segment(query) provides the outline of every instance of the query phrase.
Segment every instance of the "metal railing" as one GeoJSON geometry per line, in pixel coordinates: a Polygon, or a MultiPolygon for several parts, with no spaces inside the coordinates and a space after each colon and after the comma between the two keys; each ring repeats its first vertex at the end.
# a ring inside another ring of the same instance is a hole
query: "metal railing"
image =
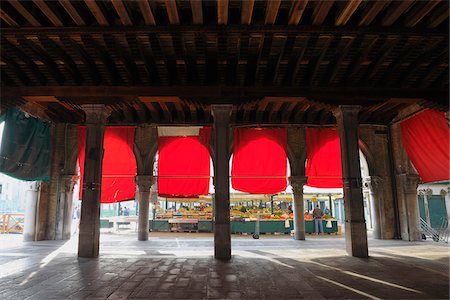
{"type": "Polygon", "coordinates": [[[438,228],[432,228],[426,221],[421,218],[420,219],[421,233],[426,237],[432,238],[435,242],[443,241],[442,242],[448,243],[449,234],[448,227],[448,222],[447,218],[441,218],[441,222],[438,228]]]}

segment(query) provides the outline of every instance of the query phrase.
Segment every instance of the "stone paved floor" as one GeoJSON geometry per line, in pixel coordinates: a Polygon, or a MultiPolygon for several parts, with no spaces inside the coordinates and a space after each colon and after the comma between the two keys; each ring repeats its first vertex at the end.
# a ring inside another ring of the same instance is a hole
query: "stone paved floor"
{"type": "Polygon", "coordinates": [[[449,246],[429,241],[414,243],[399,241],[387,241],[369,240],[370,259],[359,259],[346,256],[343,238],[330,236],[308,237],[307,241],[295,241],[286,236],[263,236],[259,241],[247,236],[237,236],[232,238],[233,258],[228,262],[213,260],[213,242],[211,234],[153,234],[148,242],[137,242],[135,233],[102,234],[100,259],[78,259],[76,255],[77,240],[64,241],[20,242],[20,236],[0,236],[0,299],[229,299],[387,299],[449,299],[449,246]]]}

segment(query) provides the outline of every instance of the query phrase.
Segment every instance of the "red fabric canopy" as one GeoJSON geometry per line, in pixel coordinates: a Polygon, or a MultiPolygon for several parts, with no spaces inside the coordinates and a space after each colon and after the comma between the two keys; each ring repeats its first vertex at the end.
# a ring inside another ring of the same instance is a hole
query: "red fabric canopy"
{"type": "Polygon", "coordinates": [[[198,136],[160,136],[158,144],[159,149],[158,168],[158,195],[165,197],[177,197],[181,198],[188,197],[195,197],[199,195],[206,195],[209,193],[210,173],[210,156],[209,149],[211,132],[210,128],[200,128],[198,136]]]}
{"type": "Polygon", "coordinates": [[[315,129],[317,128],[306,128],[306,145],[307,153],[306,176],[308,176],[308,186],[320,188],[342,188],[342,173],[340,147],[340,139],[337,129],[333,128],[315,129]]]}
{"type": "Polygon", "coordinates": [[[232,187],[237,190],[254,194],[274,194],[285,190],[287,185],[286,175],[287,171],[287,159],[285,150],[287,147],[287,129],[235,129],[234,134],[234,148],[231,172],[232,178],[232,187]]]}
{"type": "Polygon", "coordinates": [[[432,182],[450,180],[449,167],[450,162],[449,153],[449,126],[444,113],[429,109],[413,117],[400,123],[401,128],[403,144],[410,159],[421,177],[423,182],[432,182]]]}
{"type": "MultiPolygon", "coordinates": [[[[133,151],[134,135],[134,127],[107,127],[105,131],[104,140],[104,154],[102,166],[101,203],[110,203],[135,199],[135,185],[134,178],[136,174],[136,162],[133,151]]],[[[80,172],[80,184],[82,187],[84,170],[86,131],[86,127],[78,127],[78,144],[80,172]]],[[[82,188],[80,188],[79,196],[82,200],[82,188]]]]}

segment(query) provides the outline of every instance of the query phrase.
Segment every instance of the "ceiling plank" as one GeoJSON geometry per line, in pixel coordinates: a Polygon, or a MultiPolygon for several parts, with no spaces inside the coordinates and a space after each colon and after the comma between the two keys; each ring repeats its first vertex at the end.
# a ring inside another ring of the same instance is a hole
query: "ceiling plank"
{"type": "Polygon", "coordinates": [[[308,3],[308,0],[299,0],[293,2],[289,15],[288,24],[291,25],[297,25],[300,21],[308,3]]]}
{"type": "Polygon", "coordinates": [[[70,1],[64,0],[59,0],[60,5],[62,6],[75,23],[78,26],[85,26],[86,24],[83,19],[75,8],[70,1]]]}
{"type": "Polygon", "coordinates": [[[412,11],[411,12],[411,13],[407,18],[405,22],[405,26],[408,27],[413,27],[415,26],[428,14],[440,3],[440,0],[431,0],[433,1],[428,1],[424,2],[422,7],[419,8],[412,11]]]}
{"type": "Polygon", "coordinates": [[[22,69],[20,65],[15,62],[11,57],[6,55],[2,53],[1,58],[2,61],[6,63],[6,67],[2,65],[2,69],[5,68],[10,69],[12,72],[15,78],[16,78],[24,85],[29,85],[30,81],[30,80],[26,74],[22,69]]]}
{"type": "Polygon", "coordinates": [[[283,54],[287,38],[287,36],[283,35],[275,34],[272,38],[272,43],[269,54],[264,81],[265,84],[274,84],[274,82],[277,79],[280,62],[283,54]]]}
{"type": "Polygon", "coordinates": [[[203,15],[202,0],[190,0],[191,9],[192,13],[193,24],[198,25],[204,24],[203,23],[203,15]]]}
{"type": "Polygon", "coordinates": [[[187,80],[188,84],[199,84],[198,68],[197,67],[196,54],[197,54],[195,42],[195,34],[186,34],[181,37],[182,41],[184,56],[187,72],[187,80]]]}
{"type": "Polygon", "coordinates": [[[243,0],[241,4],[241,24],[246,25],[250,25],[252,20],[253,10],[254,4],[254,0],[243,0]]]}
{"type": "Polygon", "coordinates": [[[307,74],[308,78],[307,80],[309,84],[307,85],[315,85],[314,81],[320,68],[321,63],[324,56],[333,38],[330,36],[323,35],[318,38],[315,49],[317,49],[317,50],[310,59],[309,61],[308,68],[308,72],[307,74]]]}
{"type": "Polygon", "coordinates": [[[308,36],[299,35],[295,37],[294,45],[292,49],[290,58],[289,58],[287,67],[283,81],[283,85],[287,86],[294,85],[300,68],[303,57],[307,48],[310,37],[308,36]]]}
{"type": "Polygon", "coordinates": [[[9,26],[13,27],[17,27],[19,26],[14,19],[7,14],[4,10],[0,8],[0,15],[1,19],[5,21],[9,26]]]}
{"type": "MultiPolygon", "coordinates": [[[[441,69],[442,63],[442,61],[448,58],[448,49],[446,49],[438,56],[441,56],[428,66],[426,73],[419,79],[418,85],[423,88],[427,87],[428,81],[430,81],[435,74],[441,69]]],[[[447,67],[448,69],[448,64],[447,67]]]]}
{"type": "Polygon", "coordinates": [[[382,26],[390,26],[394,24],[400,16],[406,12],[411,6],[416,1],[410,0],[406,0],[404,1],[396,1],[391,4],[389,9],[381,23],[382,26]]]}
{"type": "Polygon", "coordinates": [[[179,83],[180,78],[178,74],[176,60],[176,55],[174,46],[173,41],[173,36],[170,34],[166,34],[162,35],[158,35],[157,39],[161,49],[164,49],[163,54],[164,58],[164,62],[168,75],[168,83],[172,85],[179,83]]]}
{"type": "Polygon", "coordinates": [[[251,35],[249,39],[248,53],[248,57],[245,72],[245,85],[253,85],[255,82],[256,73],[260,58],[262,49],[264,42],[264,35],[251,35]]]}
{"type": "Polygon", "coordinates": [[[239,52],[240,44],[240,36],[235,34],[231,34],[233,35],[228,35],[227,41],[226,76],[226,85],[233,85],[237,83],[239,79],[238,68],[239,70],[239,60],[240,50],[239,52]]]}
{"type": "Polygon", "coordinates": [[[142,1],[137,1],[137,3],[140,9],[142,15],[144,19],[145,25],[156,25],[156,24],[152,10],[149,4],[148,0],[140,0],[142,1]]]}
{"type": "Polygon", "coordinates": [[[36,27],[41,26],[40,22],[38,22],[34,16],[17,0],[11,0],[9,2],[31,25],[36,27]]]}
{"type": "Polygon", "coordinates": [[[359,26],[367,26],[371,24],[372,22],[376,17],[390,2],[391,1],[379,0],[377,1],[371,1],[371,5],[368,4],[364,11],[363,10],[362,16],[359,22],[359,26]]]}
{"type": "Polygon", "coordinates": [[[206,60],[205,65],[206,63],[206,78],[205,82],[208,84],[216,84],[218,81],[218,41],[219,37],[215,34],[206,34],[204,37],[206,46],[205,50],[206,52],[205,56],[206,60]]]}
{"type": "Polygon", "coordinates": [[[62,22],[44,1],[40,0],[33,0],[34,3],[43,13],[52,23],[54,25],[57,27],[63,27],[64,25],[62,22]]]}
{"type": "Polygon", "coordinates": [[[271,25],[275,24],[276,19],[278,14],[278,12],[281,2],[281,0],[273,0],[271,1],[267,1],[266,5],[265,20],[265,24],[267,25],[271,25]]]}
{"type": "Polygon", "coordinates": [[[427,28],[434,28],[438,26],[442,23],[449,18],[449,5],[447,0],[443,5],[442,5],[431,15],[427,24],[427,28]]]}
{"type": "Polygon", "coordinates": [[[166,9],[168,16],[170,24],[175,25],[179,25],[180,23],[180,21],[177,7],[176,0],[165,0],[166,9]]]}
{"type": "Polygon", "coordinates": [[[108,26],[109,24],[102,10],[101,9],[94,0],[85,0],[85,2],[87,6],[95,18],[98,24],[102,26],[108,26]]]}
{"type": "Polygon", "coordinates": [[[316,4],[315,8],[313,12],[313,19],[312,24],[315,25],[322,25],[334,3],[334,1],[323,0],[319,2],[314,3],[316,4]]]}
{"type": "Polygon", "coordinates": [[[326,72],[322,81],[322,85],[332,85],[337,75],[339,69],[347,54],[350,49],[355,38],[352,36],[342,36],[340,41],[337,47],[336,52],[334,56],[331,60],[329,64],[326,72]]]}
{"type": "Polygon", "coordinates": [[[228,21],[228,0],[218,0],[217,4],[217,8],[218,24],[221,25],[226,25],[228,21]]]}
{"type": "Polygon", "coordinates": [[[108,36],[104,36],[105,43],[110,53],[115,52],[117,53],[125,69],[128,80],[131,84],[135,84],[140,82],[139,71],[134,59],[129,50],[129,46],[127,41],[124,37],[121,41],[122,43],[119,42],[118,38],[112,35],[108,36]]]}
{"type": "Polygon", "coordinates": [[[149,81],[154,84],[159,84],[161,80],[160,79],[156,62],[154,55],[150,47],[145,46],[150,44],[149,41],[148,36],[129,36],[129,39],[135,39],[140,55],[143,60],[144,64],[144,68],[147,74],[149,81]]]}
{"type": "Polygon", "coordinates": [[[118,14],[122,24],[125,26],[132,26],[133,24],[125,6],[125,5],[122,0],[111,0],[111,2],[113,5],[117,13],[118,14]]]}
{"type": "Polygon", "coordinates": [[[346,25],[349,20],[362,2],[362,0],[350,0],[348,1],[347,1],[344,7],[340,12],[336,18],[335,25],[338,26],[346,25]]]}

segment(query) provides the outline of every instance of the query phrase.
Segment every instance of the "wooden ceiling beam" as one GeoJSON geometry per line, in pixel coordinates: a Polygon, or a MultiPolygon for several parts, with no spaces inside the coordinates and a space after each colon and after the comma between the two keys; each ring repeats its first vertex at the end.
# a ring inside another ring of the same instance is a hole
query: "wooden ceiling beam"
{"type": "Polygon", "coordinates": [[[290,85],[295,85],[296,78],[300,69],[302,59],[308,46],[310,36],[299,35],[295,37],[293,49],[292,49],[283,81],[283,85],[289,86],[290,85]]]}
{"type": "Polygon", "coordinates": [[[86,4],[90,11],[93,15],[99,25],[104,26],[108,26],[109,24],[103,12],[96,2],[94,1],[96,0],[85,0],[85,4],[86,4]]]}
{"type": "Polygon", "coordinates": [[[195,39],[195,35],[191,34],[182,36],[182,41],[184,56],[187,72],[187,80],[188,84],[199,84],[199,80],[197,64],[196,58],[197,54],[195,39]]]}
{"type": "Polygon", "coordinates": [[[227,41],[226,76],[226,85],[232,85],[236,84],[239,80],[239,76],[238,71],[239,67],[240,43],[240,36],[235,34],[227,36],[227,41]]]}
{"type": "Polygon", "coordinates": [[[267,25],[271,25],[275,24],[275,23],[280,5],[281,4],[281,0],[274,0],[270,1],[267,1],[266,5],[265,20],[265,24],[267,25]]]}
{"type": "Polygon", "coordinates": [[[363,0],[348,0],[345,5],[336,18],[335,25],[338,26],[346,25],[347,23],[354,13],[358,8],[362,1],[363,0]]]}
{"type": "Polygon", "coordinates": [[[156,24],[152,10],[148,1],[149,0],[139,0],[141,1],[137,1],[137,3],[140,9],[142,15],[144,19],[145,25],[156,25],[156,24]]]}
{"type": "Polygon", "coordinates": [[[394,24],[400,16],[406,12],[414,3],[416,1],[410,0],[406,0],[402,1],[394,1],[390,6],[388,11],[383,19],[381,23],[382,26],[390,26],[394,24]]]}
{"type": "Polygon", "coordinates": [[[428,22],[427,23],[427,28],[434,28],[438,26],[442,23],[449,18],[449,4],[447,0],[446,2],[439,7],[430,17],[428,22]]]}
{"type": "Polygon", "coordinates": [[[122,0],[111,0],[111,2],[113,5],[120,19],[122,24],[125,26],[132,26],[133,24],[130,17],[128,13],[125,5],[122,0]]]}
{"type": "Polygon", "coordinates": [[[243,0],[241,4],[241,24],[246,25],[250,25],[252,20],[253,10],[254,4],[254,0],[243,0]]]}
{"type": "Polygon", "coordinates": [[[315,25],[322,25],[334,3],[334,1],[323,0],[315,3],[315,8],[313,12],[313,19],[312,24],[315,25]]]}
{"type": "Polygon", "coordinates": [[[179,78],[177,68],[175,51],[173,43],[173,38],[171,34],[167,34],[165,35],[159,35],[157,38],[160,48],[163,49],[164,62],[168,75],[168,82],[170,85],[179,84],[179,78]]]}
{"type": "Polygon", "coordinates": [[[350,49],[355,38],[352,36],[342,36],[336,50],[337,50],[334,56],[328,65],[327,72],[326,72],[322,81],[322,85],[332,85],[337,75],[338,71],[341,66],[341,63],[344,61],[347,54],[350,49]]]}
{"type": "Polygon", "coordinates": [[[217,10],[218,24],[221,25],[227,25],[228,19],[228,0],[218,0],[217,5],[217,10]]]}
{"type": "Polygon", "coordinates": [[[156,62],[155,58],[151,49],[151,47],[146,47],[147,44],[150,44],[147,36],[139,37],[132,36],[127,37],[134,40],[138,48],[141,57],[144,63],[144,67],[148,77],[149,81],[154,84],[160,84],[160,79],[156,62]]]}
{"type": "Polygon", "coordinates": [[[13,27],[17,27],[19,26],[17,22],[11,17],[2,9],[0,7],[0,18],[4,21],[10,26],[13,27]]]}
{"type": "Polygon", "coordinates": [[[2,69],[9,69],[12,73],[14,76],[15,81],[19,81],[21,85],[28,85],[31,81],[23,70],[21,66],[15,62],[12,58],[2,53],[1,58],[1,59],[5,64],[6,62],[6,66],[2,66],[2,69]]]}
{"type": "Polygon", "coordinates": [[[180,23],[180,22],[176,0],[165,0],[166,9],[168,16],[170,24],[175,25],[179,25],[180,23]]]}
{"type": "Polygon", "coordinates": [[[33,0],[34,3],[42,12],[51,22],[54,26],[59,27],[63,27],[64,25],[62,22],[45,2],[41,0],[33,0]]]}
{"type": "Polygon", "coordinates": [[[159,97],[166,96],[198,99],[206,104],[221,103],[227,102],[233,104],[242,103],[242,99],[249,98],[257,99],[269,95],[280,97],[303,97],[333,104],[372,103],[377,102],[381,99],[394,98],[424,98],[435,102],[444,104],[448,106],[448,89],[396,88],[372,88],[338,87],[334,88],[320,87],[315,88],[304,86],[179,86],[108,86],[37,86],[15,87],[2,87],[1,99],[7,99],[8,97],[50,95],[70,98],[74,97],[99,98],[110,98],[112,94],[116,97],[135,96],[159,97]]]}
{"type": "Polygon", "coordinates": [[[297,25],[300,21],[308,3],[308,0],[299,0],[293,2],[289,15],[288,24],[291,25],[297,25]]]}
{"type": "Polygon", "coordinates": [[[424,2],[422,7],[413,10],[407,18],[405,22],[405,26],[408,27],[414,27],[440,3],[440,0],[431,0],[433,1],[428,1],[424,2]]]}
{"type": "Polygon", "coordinates": [[[105,43],[107,47],[109,52],[116,52],[121,60],[125,70],[129,82],[134,85],[140,81],[139,71],[134,58],[128,49],[130,49],[126,39],[122,39],[122,43],[119,43],[118,38],[111,36],[104,36],[105,43]]]}
{"type": "MultiPolygon", "coordinates": [[[[25,54],[21,45],[15,45],[6,39],[2,39],[1,45],[6,46],[10,49],[12,54],[20,60],[24,62],[24,67],[30,70],[29,74],[30,73],[37,84],[46,85],[47,81],[47,79],[42,73],[39,68],[36,64],[34,60],[31,59],[29,55],[25,54]]],[[[1,52],[5,53],[5,51],[1,52]]]]}
{"type": "Polygon", "coordinates": [[[36,20],[36,18],[24,7],[20,1],[16,0],[10,0],[9,2],[25,19],[27,21],[33,26],[37,27],[41,26],[40,22],[36,20]]]}
{"type": "Polygon", "coordinates": [[[192,15],[193,24],[198,25],[204,24],[203,23],[203,15],[202,0],[190,0],[192,15]]]}
{"type": "Polygon", "coordinates": [[[256,75],[259,62],[264,41],[264,35],[251,35],[249,39],[248,56],[245,72],[245,80],[244,85],[253,85],[255,82],[256,75]]]}
{"type": "Polygon", "coordinates": [[[205,55],[206,61],[205,59],[206,69],[206,76],[205,80],[206,84],[217,84],[218,80],[219,80],[218,73],[218,36],[214,34],[205,34],[205,55]]]}
{"type": "Polygon", "coordinates": [[[314,80],[316,77],[320,67],[323,57],[324,57],[333,38],[330,36],[320,36],[315,47],[317,50],[310,59],[309,61],[308,68],[308,74],[307,72],[308,80],[307,78],[308,85],[315,85],[314,80]]]}
{"type": "Polygon", "coordinates": [[[287,35],[274,35],[272,38],[272,43],[266,68],[266,71],[264,79],[264,84],[274,84],[274,82],[277,79],[280,62],[283,55],[284,50],[287,38],[287,35]]]}
{"type": "MultiPolygon", "coordinates": [[[[428,66],[426,73],[418,80],[418,86],[422,88],[428,87],[427,86],[427,82],[431,80],[442,67],[442,61],[448,58],[448,49],[444,51],[439,55],[439,59],[437,59],[432,63],[428,66]]],[[[433,83],[429,84],[432,85],[432,84],[433,83]]],[[[448,69],[448,64],[447,67],[448,69]]]]}
{"type": "Polygon", "coordinates": [[[371,1],[370,5],[368,2],[367,6],[361,15],[360,21],[359,22],[359,26],[367,26],[371,24],[372,22],[377,16],[390,2],[389,0],[388,1],[382,0],[379,0],[375,1],[371,1]]]}
{"type": "Polygon", "coordinates": [[[70,1],[64,0],[59,0],[60,5],[62,6],[75,23],[78,26],[85,26],[86,24],[85,22],[78,12],[75,8],[70,1]]]}

